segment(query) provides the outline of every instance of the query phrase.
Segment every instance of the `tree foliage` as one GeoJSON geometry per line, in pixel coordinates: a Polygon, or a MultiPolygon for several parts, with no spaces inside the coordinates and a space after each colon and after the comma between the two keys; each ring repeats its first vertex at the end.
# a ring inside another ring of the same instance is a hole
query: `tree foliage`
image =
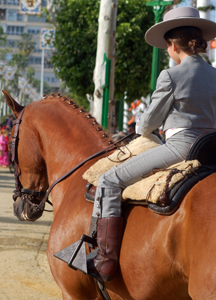
{"type": "MultiPolygon", "coordinates": [[[[94,90],[93,75],[95,64],[97,45],[98,21],[100,1],[74,0],[61,0],[61,9],[56,18],[57,25],[56,30],[56,38],[55,42],[56,52],[53,58],[53,62],[60,78],[65,81],[70,90],[79,95],[84,97],[88,93],[92,94],[94,90]]],[[[138,97],[147,95],[149,90],[151,71],[152,49],[144,40],[144,34],[149,27],[154,24],[154,16],[151,8],[146,6],[146,2],[142,0],[118,0],[118,7],[116,37],[116,56],[115,79],[115,98],[120,99],[123,95],[124,91],[127,91],[129,97],[133,100],[138,97]]]]}
{"type": "Polygon", "coordinates": [[[123,95],[124,91],[127,91],[129,98],[134,100],[142,95],[144,96],[149,93],[150,76],[151,72],[152,48],[144,41],[144,35],[146,31],[154,22],[154,16],[151,8],[146,8],[146,1],[137,1],[130,0],[126,1],[119,1],[118,10],[116,41],[117,39],[116,56],[115,83],[117,95],[123,95]]]}
{"type": "Polygon", "coordinates": [[[61,4],[61,10],[56,19],[57,23],[55,44],[56,50],[56,54],[53,58],[54,67],[58,68],[58,76],[64,81],[71,90],[79,95],[84,96],[86,93],[93,92],[94,88],[93,80],[93,72],[95,64],[97,41],[98,21],[99,5],[99,1],[87,1],[83,0],[79,1],[67,0],[63,0],[61,4]]]}

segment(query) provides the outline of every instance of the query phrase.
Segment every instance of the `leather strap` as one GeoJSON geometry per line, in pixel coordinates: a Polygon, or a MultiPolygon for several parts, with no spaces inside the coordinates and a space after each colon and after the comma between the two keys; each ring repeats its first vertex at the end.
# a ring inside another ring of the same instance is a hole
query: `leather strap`
{"type": "Polygon", "coordinates": [[[96,280],[98,287],[99,288],[101,293],[104,300],[111,300],[111,299],[107,291],[104,283],[97,280],[96,280]]]}
{"type": "Polygon", "coordinates": [[[16,192],[19,197],[21,196],[21,184],[19,180],[19,170],[18,163],[17,150],[16,152],[18,142],[19,126],[21,122],[21,119],[25,109],[25,106],[22,111],[20,113],[17,119],[13,121],[13,125],[15,125],[15,128],[14,133],[12,139],[11,147],[12,151],[12,160],[14,163],[15,169],[14,176],[15,180],[15,184],[16,192]]]}
{"type": "Polygon", "coordinates": [[[56,184],[57,184],[68,177],[87,162],[93,159],[94,158],[98,157],[115,149],[115,145],[127,138],[135,134],[135,132],[133,132],[131,133],[117,142],[116,142],[108,147],[90,156],[78,164],[66,173],[63,175],[52,184],[47,191],[46,195],[45,196],[41,202],[40,204],[42,207],[47,200],[49,195],[49,194],[56,184]]]}
{"type": "Polygon", "coordinates": [[[30,194],[37,197],[43,197],[47,194],[46,193],[45,191],[39,191],[41,192],[32,190],[21,188],[21,192],[23,193],[30,194]]]}

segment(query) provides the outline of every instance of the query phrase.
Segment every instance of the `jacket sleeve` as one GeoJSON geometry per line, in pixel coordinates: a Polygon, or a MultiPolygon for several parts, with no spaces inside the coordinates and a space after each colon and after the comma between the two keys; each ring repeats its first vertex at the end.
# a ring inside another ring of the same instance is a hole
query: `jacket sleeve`
{"type": "Polygon", "coordinates": [[[160,74],[157,81],[156,89],[152,95],[152,101],[149,107],[145,110],[140,119],[138,127],[137,132],[143,136],[147,136],[162,125],[167,116],[170,109],[174,101],[173,89],[171,80],[167,70],[163,70],[160,74]]]}

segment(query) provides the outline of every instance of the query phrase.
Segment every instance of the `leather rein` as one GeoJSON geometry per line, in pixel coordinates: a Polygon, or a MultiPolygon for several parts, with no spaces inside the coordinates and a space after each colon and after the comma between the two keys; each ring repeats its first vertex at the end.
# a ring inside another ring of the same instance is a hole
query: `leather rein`
{"type": "Polygon", "coordinates": [[[15,189],[13,199],[15,202],[19,196],[22,200],[22,201],[26,202],[31,206],[34,211],[39,212],[44,212],[45,203],[48,202],[51,206],[52,204],[48,199],[49,194],[56,184],[67,178],[88,161],[118,148],[117,144],[122,141],[135,134],[135,132],[133,132],[128,135],[120,140],[116,142],[104,149],[90,156],[78,164],[67,172],[54,182],[52,184],[47,191],[36,191],[28,189],[24,189],[19,179],[20,173],[19,165],[18,160],[18,150],[17,150],[19,138],[19,127],[21,123],[23,114],[25,109],[25,106],[20,113],[17,119],[13,121],[13,126],[15,126],[14,134],[12,138],[11,148],[12,156],[12,162],[14,162],[15,172],[14,171],[15,183],[15,189]],[[38,205],[37,201],[42,198],[42,199],[38,205]]]}

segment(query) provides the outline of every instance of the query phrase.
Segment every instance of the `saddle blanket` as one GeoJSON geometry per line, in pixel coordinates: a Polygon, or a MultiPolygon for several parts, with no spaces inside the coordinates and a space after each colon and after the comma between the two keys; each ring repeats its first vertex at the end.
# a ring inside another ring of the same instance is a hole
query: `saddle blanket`
{"type": "MultiPolygon", "coordinates": [[[[123,191],[122,196],[122,200],[131,199],[138,201],[145,200],[150,202],[157,203],[159,198],[164,192],[168,192],[175,184],[181,180],[188,174],[192,173],[201,166],[198,160],[194,160],[190,161],[185,161],[171,166],[167,169],[161,170],[155,170],[157,172],[143,179],[128,187],[123,191]]],[[[95,186],[97,186],[98,181],[101,175],[112,168],[114,166],[119,164],[133,156],[137,155],[142,152],[157,146],[161,145],[163,143],[153,134],[148,137],[139,137],[132,141],[127,145],[122,147],[109,156],[105,158],[100,159],[83,174],[83,178],[95,186]]]]}

